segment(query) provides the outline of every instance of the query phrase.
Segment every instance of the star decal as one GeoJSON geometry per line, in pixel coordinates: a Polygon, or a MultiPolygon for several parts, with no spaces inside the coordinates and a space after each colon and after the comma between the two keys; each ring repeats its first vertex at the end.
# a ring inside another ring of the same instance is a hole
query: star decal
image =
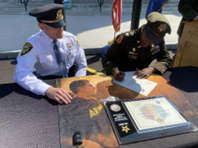
{"type": "Polygon", "coordinates": [[[124,132],[129,133],[127,132],[131,129],[126,126],[122,126],[122,131],[126,131],[124,132]]]}

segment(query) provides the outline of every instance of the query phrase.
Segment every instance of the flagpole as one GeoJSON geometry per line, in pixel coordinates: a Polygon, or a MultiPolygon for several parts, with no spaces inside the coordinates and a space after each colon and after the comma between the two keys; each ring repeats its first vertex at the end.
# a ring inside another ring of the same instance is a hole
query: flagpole
{"type": "Polygon", "coordinates": [[[142,0],[134,0],[133,3],[132,13],[131,22],[131,30],[138,29],[139,25],[140,15],[141,14],[142,0]]]}

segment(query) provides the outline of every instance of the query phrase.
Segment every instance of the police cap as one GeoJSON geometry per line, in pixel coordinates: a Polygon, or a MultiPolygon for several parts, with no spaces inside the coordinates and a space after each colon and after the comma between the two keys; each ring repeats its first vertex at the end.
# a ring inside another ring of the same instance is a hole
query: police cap
{"type": "Polygon", "coordinates": [[[148,21],[145,27],[145,29],[146,37],[151,41],[156,44],[161,42],[166,33],[171,33],[171,29],[169,21],[161,14],[157,12],[153,12],[149,14],[147,18],[148,21]]]}
{"type": "Polygon", "coordinates": [[[64,5],[62,4],[57,4],[53,3],[51,4],[46,5],[39,7],[38,7],[34,9],[29,12],[29,15],[37,18],[37,21],[40,23],[44,23],[48,25],[49,26],[56,28],[60,28],[64,26],[65,26],[65,21],[64,23],[62,11],[64,7],[64,5]]]}

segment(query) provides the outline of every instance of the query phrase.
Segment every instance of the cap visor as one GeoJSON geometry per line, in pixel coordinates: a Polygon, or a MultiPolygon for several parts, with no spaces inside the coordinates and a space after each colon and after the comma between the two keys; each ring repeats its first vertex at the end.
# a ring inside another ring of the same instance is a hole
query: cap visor
{"type": "Polygon", "coordinates": [[[145,32],[147,39],[148,39],[155,44],[156,44],[160,43],[163,39],[164,38],[160,38],[154,35],[149,29],[147,25],[145,27],[145,32]]]}
{"type": "Polygon", "coordinates": [[[62,20],[56,23],[44,23],[51,27],[56,28],[60,28],[65,26],[66,25],[64,21],[65,20],[62,20]]]}

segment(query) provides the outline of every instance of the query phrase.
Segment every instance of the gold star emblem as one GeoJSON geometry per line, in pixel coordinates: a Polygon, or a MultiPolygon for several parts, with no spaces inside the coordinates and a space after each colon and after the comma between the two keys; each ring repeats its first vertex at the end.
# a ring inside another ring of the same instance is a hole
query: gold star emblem
{"type": "Polygon", "coordinates": [[[127,132],[131,129],[126,126],[122,126],[122,131],[126,131],[124,132],[129,133],[127,132]]]}

